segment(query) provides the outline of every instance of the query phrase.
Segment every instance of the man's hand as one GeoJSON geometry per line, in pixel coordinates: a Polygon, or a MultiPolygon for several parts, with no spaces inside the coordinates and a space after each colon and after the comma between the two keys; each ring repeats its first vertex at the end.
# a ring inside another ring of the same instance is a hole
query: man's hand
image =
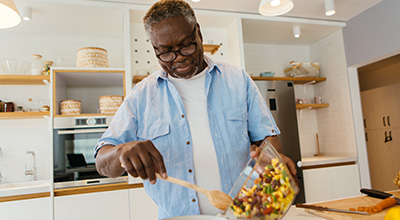
{"type": "Polygon", "coordinates": [[[156,184],[156,178],[155,173],[158,172],[163,178],[167,178],[167,174],[163,158],[159,151],[156,148],[151,141],[133,141],[115,146],[107,145],[109,146],[103,146],[99,151],[96,160],[96,167],[103,175],[112,176],[123,171],[123,169],[133,177],[140,177],[143,179],[149,179],[151,184],[156,184]]]}

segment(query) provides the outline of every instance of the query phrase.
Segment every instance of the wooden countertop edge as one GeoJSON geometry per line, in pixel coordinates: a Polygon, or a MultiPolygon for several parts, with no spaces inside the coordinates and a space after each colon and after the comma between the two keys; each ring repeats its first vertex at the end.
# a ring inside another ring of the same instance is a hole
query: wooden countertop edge
{"type": "Polygon", "coordinates": [[[110,184],[100,185],[91,186],[77,187],[71,188],[55,189],[54,191],[54,195],[55,197],[62,196],[73,195],[89,193],[101,192],[117,190],[131,189],[135,188],[139,188],[144,187],[142,183],[131,184],[127,183],[118,183],[114,184],[110,184]]]}
{"type": "Polygon", "coordinates": [[[3,202],[17,201],[20,200],[35,199],[39,198],[50,197],[50,192],[42,192],[40,193],[36,193],[20,195],[16,195],[10,196],[0,197],[0,203],[3,202]]]}

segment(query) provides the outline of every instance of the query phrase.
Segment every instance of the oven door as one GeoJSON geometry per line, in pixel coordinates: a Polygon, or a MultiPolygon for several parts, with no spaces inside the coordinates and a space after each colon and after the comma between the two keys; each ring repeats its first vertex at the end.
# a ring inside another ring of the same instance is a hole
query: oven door
{"type": "Polygon", "coordinates": [[[94,148],[98,141],[106,130],[106,126],[102,128],[86,128],[64,129],[54,129],[54,140],[54,182],[73,181],[87,179],[102,178],[97,172],[95,167],[94,148]]]}

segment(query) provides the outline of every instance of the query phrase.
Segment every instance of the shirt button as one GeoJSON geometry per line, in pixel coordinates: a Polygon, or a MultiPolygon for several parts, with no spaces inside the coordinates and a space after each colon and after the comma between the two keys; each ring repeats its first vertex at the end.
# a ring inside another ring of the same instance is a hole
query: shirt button
{"type": "Polygon", "coordinates": [[[185,117],[182,113],[181,117],[184,118],[185,117]]]}
{"type": "Polygon", "coordinates": [[[275,133],[275,131],[276,130],[272,129],[272,133],[275,133]]]}
{"type": "Polygon", "coordinates": [[[192,199],[192,202],[196,202],[196,199],[192,199]]]}
{"type": "Polygon", "coordinates": [[[192,173],[192,170],[190,169],[187,171],[190,173],[192,173]]]}
{"type": "Polygon", "coordinates": [[[190,143],[190,141],[187,141],[186,144],[189,145],[190,143]]]}

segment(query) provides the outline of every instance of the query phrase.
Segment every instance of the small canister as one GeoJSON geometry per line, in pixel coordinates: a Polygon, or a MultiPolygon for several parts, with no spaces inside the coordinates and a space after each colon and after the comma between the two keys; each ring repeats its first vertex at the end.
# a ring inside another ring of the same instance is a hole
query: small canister
{"type": "Polygon", "coordinates": [[[32,65],[31,74],[34,75],[41,75],[42,73],[41,68],[42,70],[42,55],[37,54],[33,54],[32,57],[32,65]]]}
{"type": "Polygon", "coordinates": [[[3,112],[3,102],[4,101],[0,100],[0,112],[3,112]]]}
{"type": "Polygon", "coordinates": [[[4,102],[3,106],[4,110],[4,112],[14,112],[14,103],[12,102],[4,102]]]}
{"type": "Polygon", "coordinates": [[[54,63],[53,61],[46,61],[42,62],[44,63],[43,71],[43,75],[50,75],[50,69],[54,63]]]}

